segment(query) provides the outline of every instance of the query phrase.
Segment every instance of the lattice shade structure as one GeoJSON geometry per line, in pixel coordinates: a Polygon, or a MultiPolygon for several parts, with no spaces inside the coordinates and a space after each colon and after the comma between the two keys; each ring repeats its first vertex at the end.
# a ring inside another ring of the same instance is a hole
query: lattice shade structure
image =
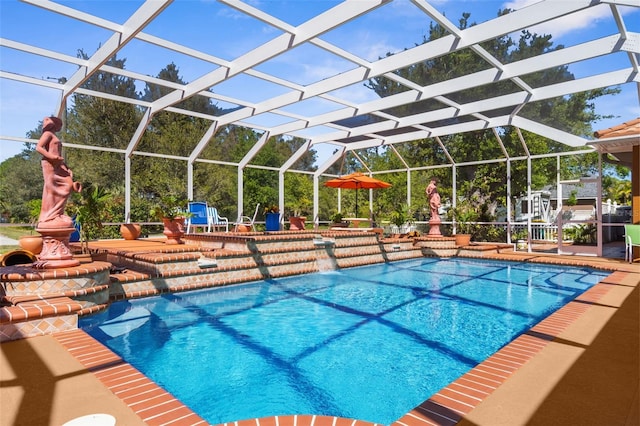
{"type": "MultiPolygon", "coordinates": [[[[246,167],[271,136],[298,137],[307,141],[281,169],[287,171],[309,148],[338,152],[321,159],[317,174],[322,174],[345,153],[373,147],[390,146],[430,137],[442,145],[443,157],[453,162],[438,137],[460,133],[511,126],[537,134],[570,147],[588,147],[592,135],[576,134],[542,113],[546,101],[589,90],[639,84],[640,28],[637,1],[615,0],[540,1],[463,29],[438,10],[438,3],[426,0],[399,1],[377,0],[333,2],[288,2],[286,8],[297,8],[296,20],[282,10],[282,2],[272,1],[256,4],[250,1],[186,2],[168,0],[130,1],[107,17],[76,8],[73,2],[66,4],[43,0],[25,0],[13,17],[29,23],[31,16],[46,14],[52,28],[61,29],[41,44],[32,41],[28,24],[20,34],[3,30],[0,47],[19,58],[1,61],[0,80],[55,93],[57,100],[47,108],[61,114],[74,94],[86,95],[135,105],[144,111],[143,118],[125,146],[93,146],[91,141],[71,148],[96,149],[124,154],[128,162],[134,155],[169,156],[188,162],[189,171],[198,161],[216,161],[201,156],[217,131],[226,125],[244,126],[262,132],[262,138],[237,166],[246,167]],[[557,50],[502,62],[485,47],[499,38],[535,29],[540,25],[561,26],[562,19],[586,15],[597,12],[610,24],[605,34],[576,40],[557,50]],[[441,38],[372,57],[358,44],[343,41],[359,39],[352,26],[362,22],[376,23],[369,26],[372,44],[376,42],[376,25],[403,32],[403,19],[383,20],[401,6],[405,14],[424,17],[424,27],[435,22],[445,30],[441,38]],[[188,144],[188,154],[156,152],[140,143],[152,117],[166,111],[210,120],[210,127],[188,144]],[[98,72],[135,79],[137,85],[151,84],[160,89],[142,100],[85,86],[88,80],[98,72]],[[418,62],[437,66],[440,59],[458,51],[481,59],[482,67],[470,70],[455,69],[440,79],[410,73],[418,62]],[[190,82],[182,84],[154,78],[144,64],[160,56],[181,64],[190,82]],[[65,39],[65,29],[72,25],[82,27],[99,48],[86,58],[76,56],[77,41],[65,39]],[[583,65],[574,79],[558,80],[547,74],[550,68],[583,65]],[[183,102],[190,97],[218,104],[216,112],[189,110],[183,102]],[[279,63],[301,70],[312,66],[310,59],[323,58],[331,67],[314,67],[313,72],[285,73],[279,63]],[[376,78],[384,78],[394,89],[382,95],[364,86],[376,78]],[[127,58],[126,70],[106,65],[114,55],[127,58]],[[215,31],[231,18],[243,23],[223,34],[215,31]],[[30,69],[22,65],[35,59],[41,65],[30,69]],[[193,27],[202,32],[198,37],[187,37],[193,27]],[[608,67],[589,66],[608,58],[608,67]]],[[[33,142],[18,135],[3,134],[2,141],[33,142]]],[[[12,19],[8,8],[4,10],[5,19],[12,19]]],[[[189,193],[193,192],[193,182],[190,176],[189,193]]]]}

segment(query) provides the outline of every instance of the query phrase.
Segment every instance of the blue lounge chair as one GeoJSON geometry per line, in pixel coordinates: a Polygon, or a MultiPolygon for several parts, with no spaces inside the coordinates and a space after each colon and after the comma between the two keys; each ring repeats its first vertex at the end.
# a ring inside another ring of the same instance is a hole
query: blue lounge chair
{"type": "Polygon", "coordinates": [[[186,232],[190,233],[192,227],[201,227],[206,228],[206,232],[210,232],[210,228],[208,216],[208,206],[206,202],[188,202],[188,211],[190,214],[187,220],[187,228],[186,232]]]}

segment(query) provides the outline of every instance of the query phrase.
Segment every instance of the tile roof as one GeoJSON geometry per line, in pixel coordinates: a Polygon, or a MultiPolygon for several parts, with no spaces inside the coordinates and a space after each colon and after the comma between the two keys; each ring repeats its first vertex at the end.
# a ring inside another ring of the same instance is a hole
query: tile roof
{"type": "Polygon", "coordinates": [[[599,139],[619,137],[625,136],[636,135],[640,135],[640,117],[635,119],[621,124],[616,126],[594,132],[594,136],[599,139]]]}

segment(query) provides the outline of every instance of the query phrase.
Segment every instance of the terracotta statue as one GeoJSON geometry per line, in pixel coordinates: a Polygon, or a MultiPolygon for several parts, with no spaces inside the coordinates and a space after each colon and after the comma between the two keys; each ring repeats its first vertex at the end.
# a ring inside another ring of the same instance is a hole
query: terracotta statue
{"type": "Polygon", "coordinates": [[[80,192],[82,185],[78,182],[73,182],[73,173],[64,162],[62,155],[62,144],[55,133],[62,129],[62,121],[54,116],[43,119],[43,132],[38,142],[36,149],[43,157],[41,162],[44,181],[41,210],[37,227],[41,229],[61,228],[72,227],[73,223],[71,218],[65,214],[65,208],[72,191],[80,192]]]}
{"type": "Polygon", "coordinates": [[[429,224],[430,226],[428,235],[440,237],[441,235],[440,229],[441,219],[439,215],[439,209],[441,205],[441,199],[437,189],[437,180],[433,177],[430,182],[425,191],[429,201],[430,211],[430,217],[429,224]]]}
{"type": "Polygon", "coordinates": [[[432,178],[425,191],[428,199],[430,207],[430,221],[440,221],[439,210],[441,204],[441,200],[437,188],[437,180],[432,178]]]}

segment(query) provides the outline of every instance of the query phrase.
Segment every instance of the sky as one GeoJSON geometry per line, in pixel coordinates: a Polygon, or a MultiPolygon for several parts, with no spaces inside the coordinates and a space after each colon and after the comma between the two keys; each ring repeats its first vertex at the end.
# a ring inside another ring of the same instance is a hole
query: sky
{"type": "MultiPolygon", "coordinates": [[[[224,60],[232,60],[280,34],[273,28],[214,0],[176,0],[143,31],[197,49],[224,60]]],[[[112,34],[108,30],[76,22],[70,19],[15,0],[0,0],[0,38],[50,49],[74,57],[79,49],[91,55],[112,34]]],[[[378,9],[336,31],[325,34],[321,38],[368,60],[374,60],[390,52],[398,52],[421,42],[428,32],[429,24],[408,0],[395,0],[392,4],[378,9]]],[[[28,85],[0,77],[0,162],[20,152],[24,144],[6,140],[1,136],[26,137],[27,132],[36,128],[44,117],[55,113],[61,97],[59,91],[28,85]]],[[[260,65],[257,69],[304,85],[347,69],[349,63],[316,47],[307,45],[260,65]]],[[[211,64],[173,52],[167,52],[151,44],[134,41],[119,52],[118,58],[126,58],[126,69],[154,76],[171,61],[176,64],[184,81],[192,81],[213,69],[211,64]]],[[[580,15],[572,16],[532,30],[540,34],[550,33],[555,44],[571,45],[614,33],[615,29],[608,6],[601,5],[580,15]]],[[[75,65],[38,58],[0,45],[0,70],[43,79],[56,79],[70,76],[76,69],[75,65]]],[[[339,3],[334,0],[247,0],[250,4],[292,25],[298,25],[339,3]]],[[[455,23],[464,11],[471,13],[470,21],[480,23],[496,16],[498,10],[504,8],[521,9],[532,0],[495,1],[491,0],[437,0],[429,3],[455,23]]],[[[596,113],[603,115],[614,114],[613,118],[592,124],[595,131],[640,117],[636,84],[625,84],[620,95],[601,98],[596,101],[596,113]]],[[[94,14],[116,23],[122,23],[142,4],[142,0],[70,0],[57,2],[62,5],[94,14]]],[[[232,97],[240,92],[248,101],[258,102],[281,93],[281,88],[257,83],[257,79],[241,76],[217,86],[215,92],[232,97]]],[[[571,65],[570,70],[578,77],[587,76],[597,71],[619,68],[619,61],[629,63],[624,53],[613,58],[571,65]]],[[[341,89],[354,101],[373,100],[376,94],[360,86],[341,89]]],[[[628,31],[640,32],[640,10],[624,9],[623,14],[628,31]]],[[[266,124],[277,117],[263,115],[253,119],[253,124],[266,124]]],[[[323,104],[310,102],[305,106],[311,111],[323,112],[323,104]]],[[[218,103],[222,107],[235,106],[218,103]]]]}

